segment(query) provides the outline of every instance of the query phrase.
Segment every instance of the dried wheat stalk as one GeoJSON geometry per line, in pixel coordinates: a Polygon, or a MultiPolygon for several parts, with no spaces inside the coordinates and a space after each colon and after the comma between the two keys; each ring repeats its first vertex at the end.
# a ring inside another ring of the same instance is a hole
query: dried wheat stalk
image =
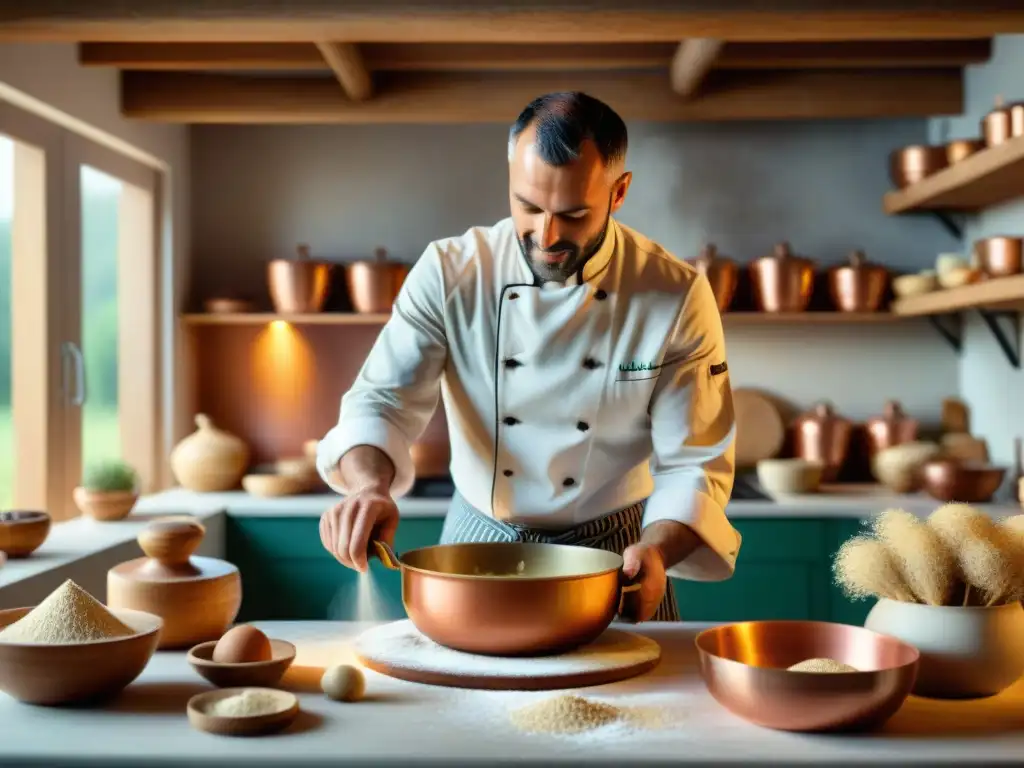
{"type": "Polygon", "coordinates": [[[953,553],[936,532],[916,516],[901,509],[891,509],[883,512],[874,519],[872,526],[876,537],[883,542],[895,561],[903,580],[919,602],[931,605],[949,605],[954,595],[963,588],[956,559],[953,553]]]}
{"type": "Polygon", "coordinates": [[[904,580],[893,555],[881,541],[865,536],[858,536],[849,540],[842,545],[836,555],[834,565],[836,581],[848,596],[855,599],[875,597],[907,602],[917,602],[912,591],[904,580]]]}

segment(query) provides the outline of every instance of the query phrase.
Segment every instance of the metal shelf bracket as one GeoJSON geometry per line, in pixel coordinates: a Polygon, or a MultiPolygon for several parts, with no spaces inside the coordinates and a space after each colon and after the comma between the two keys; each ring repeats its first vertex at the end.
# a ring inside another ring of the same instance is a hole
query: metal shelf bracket
{"type": "Polygon", "coordinates": [[[978,309],[979,314],[987,326],[1000,347],[1007,360],[1014,369],[1021,369],[1021,317],[1019,311],[994,311],[978,309]],[[1005,322],[1000,326],[1000,320],[1005,322]]]}
{"type": "Polygon", "coordinates": [[[950,345],[957,353],[961,353],[963,340],[963,324],[962,317],[958,312],[946,315],[931,315],[927,316],[927,320],[935,329],[950,345]]]}
{"type": "Polygon", "coordinates": [[[928,213],[936,219],[956,240],[963,240],[963,224],[955,218],[951,213],[941,210],[932,210],[928,213]]]}

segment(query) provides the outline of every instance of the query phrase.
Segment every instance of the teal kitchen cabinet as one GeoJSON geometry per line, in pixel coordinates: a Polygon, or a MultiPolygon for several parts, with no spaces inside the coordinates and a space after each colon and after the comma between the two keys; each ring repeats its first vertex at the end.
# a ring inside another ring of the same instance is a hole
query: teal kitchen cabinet
{"type": "MultiPolygon", "coordinates": [[[[773,518],[769,519],[741,518],[733,522],[744,538],[737,569],[731,580],[709,583],[675,580],[676,595],[684,621],[734,621],[768,619],[813,619],[862,624],[871,604],[847,600],[833,582],[832,558],[841,543],[858,532],[860,521],[842,519],[773,518]]],[[[273,620],[328,620],[394,619],[406,616],[401,601],[401,576],[372,559],[370,577],[351,571],[335,561],[320,545],[317,517],[240,517],[228,517],[226,557],[240,568],[243,580],[243,603],[238,621],[273,620]]],[[[401,522],[395,545],[397,553],[439,542],[442,518],[407,518],[401,522]]]]}

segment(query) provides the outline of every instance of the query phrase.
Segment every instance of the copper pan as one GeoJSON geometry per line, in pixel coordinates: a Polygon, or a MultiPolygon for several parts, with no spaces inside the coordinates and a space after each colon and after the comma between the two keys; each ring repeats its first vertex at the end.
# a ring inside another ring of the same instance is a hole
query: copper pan
{"type": "Polygon", "coordinates": [[[757,725],[785,731],[830,731],[861,730],[879,726],[896,713],[910,693],[916,679],[920,655],[917,649],[895,638],[857,626],[811,621],[754,621],[716,627],[702,632],[696,638],[701,676],[713,698],[732,713],[757,725]],[[859,672],[820,674],[788,671],[788,667],[811,658],[828,658],[855,667],[859,672]]]}
{"type": "Polygon", "coordinates": [[[952,165],[963,160],[986,147],[986,143],[984,139],[958,139],[947,142],[945,145],[948,163],[952,165]]]}
{"type": "Polygon", "coordinates": [[[709,244],[702,249],[701,254],[693,263],[699,272],[707,277],[720,312],[726,311],[730,305],[734,296],[738,280],[738,268],[735,261],[719,254],[715,245],[709,244]]]}
{"type": "Polygon", "coordinates": [[[604,632],[617,614],[630,613],[633,601],[625,596],[640,589],[639,583],[629,583],[622,572],[623,558],[617,554],[585,547],[537,543],[469,543],[431,546],[412,550],[399,557],[386,543],[375,539],[371,551],[387,567],[401,572],[403,605],[417,630],[441,645],[470,653],[499,656],[553,655],[590,643],[604,632]]]}
{"type": "Polygon", "coordinates": [[[267,274],[271,299],[276,313],[293,314],[318,313],[322,310],[328,294],[332,264],[310,260],[309,246],[299,245],[296,259],[276,259],[269,262],[267,274]]]}
{"type": "Polygon", "coordinates": [[[890,155],[890,178],[898,188],[903,188],[918,182],[940,170],[949,166],[949,160],[946,145],[910,145],[894,151],[890,155]]]}
{"type": "Polygon", "coordinates": [[[973,257],[976,265],[984,273],[990,277],[1000,277],[1018,274],[1024,271],[1024,239],[1019,237],[1003,236],[994,236],[976,240],[973,246],[973,257]]]}
{"type": "Polygon", "coordinates": [[[992,147],[1003,143],[1011,139],[1024,136],[1024,103],[1020,102],[1006,104],[1002,96],[997,96],[994,109],[985,115],[981,122],[981,129],[988,147],[992,147]]]}
{"type": "Polygon", "coordinates": [[[828,276],[830,295],[837,310],[841,312],[874,312],[878,310],[884,298],[889,278],[889,271],[883,266],[866,262],[864,252],[857,249],[849,255],[849,264],[831,269],[828,276]]]}
{"type": "Polygon", "coordinates": [[[352,303],[357,313],[369,314],[390,313],[410,268],[408,264],[387,260],[387,253],[385,249],[377,248],[374,261],[359,261],[349,264],[345,270],[346,282],[352,303]]]}
{"type": "Polygon", "coordinates": [[[772,253],[751,263],[749,267],[752,279],[755,300],[759,309],[765,312],[801,312],[806,309],[811,299],[814,282],[814,263],[808,259],[793,255],[788,243],[782,242],[775,246],[772,253]]]}
{"type": "Polygon", "coordinates": [[[1008,468],[973,462],[962,462],[947,458],[929,460],[920,467],[919,474],[923,490],[931,497],[942,502],[981,503],[990,501],[1004,480],[1008,468]]]}

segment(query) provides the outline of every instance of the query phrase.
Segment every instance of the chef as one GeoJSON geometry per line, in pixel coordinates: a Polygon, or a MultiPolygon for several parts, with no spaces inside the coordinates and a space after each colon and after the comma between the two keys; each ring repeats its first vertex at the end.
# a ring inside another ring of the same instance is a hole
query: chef
{"type": "Polygon", "coordinates": [[[524,109],[510,130],[508,146],[510,218],[431,243],[409,272],[389,318],[341,405],[339,421],[318,444],[317,471],[344,499],[321,517],[321,543],[344,565],[364,572],[371,535],[392,542],[400,519],[395,500],[409,491],[415,478],[410,449],[443,397],[451,445],[451,473],[456,491],[445,520],[441,544],[472,541],[560,543],[600,548],[623,554],[625,575],[641,583],[629,619],[680,620],[669,576],[698,581],[727,580],[733,573],[741,538],[724,515],[734,479],[734,415],[721,318],[707,278],[662,247],[611,217],[624,203],[633,176],[625,168],[628,129],[608,105],[583,93],[552,93],[536,99],[524,109]]]}

